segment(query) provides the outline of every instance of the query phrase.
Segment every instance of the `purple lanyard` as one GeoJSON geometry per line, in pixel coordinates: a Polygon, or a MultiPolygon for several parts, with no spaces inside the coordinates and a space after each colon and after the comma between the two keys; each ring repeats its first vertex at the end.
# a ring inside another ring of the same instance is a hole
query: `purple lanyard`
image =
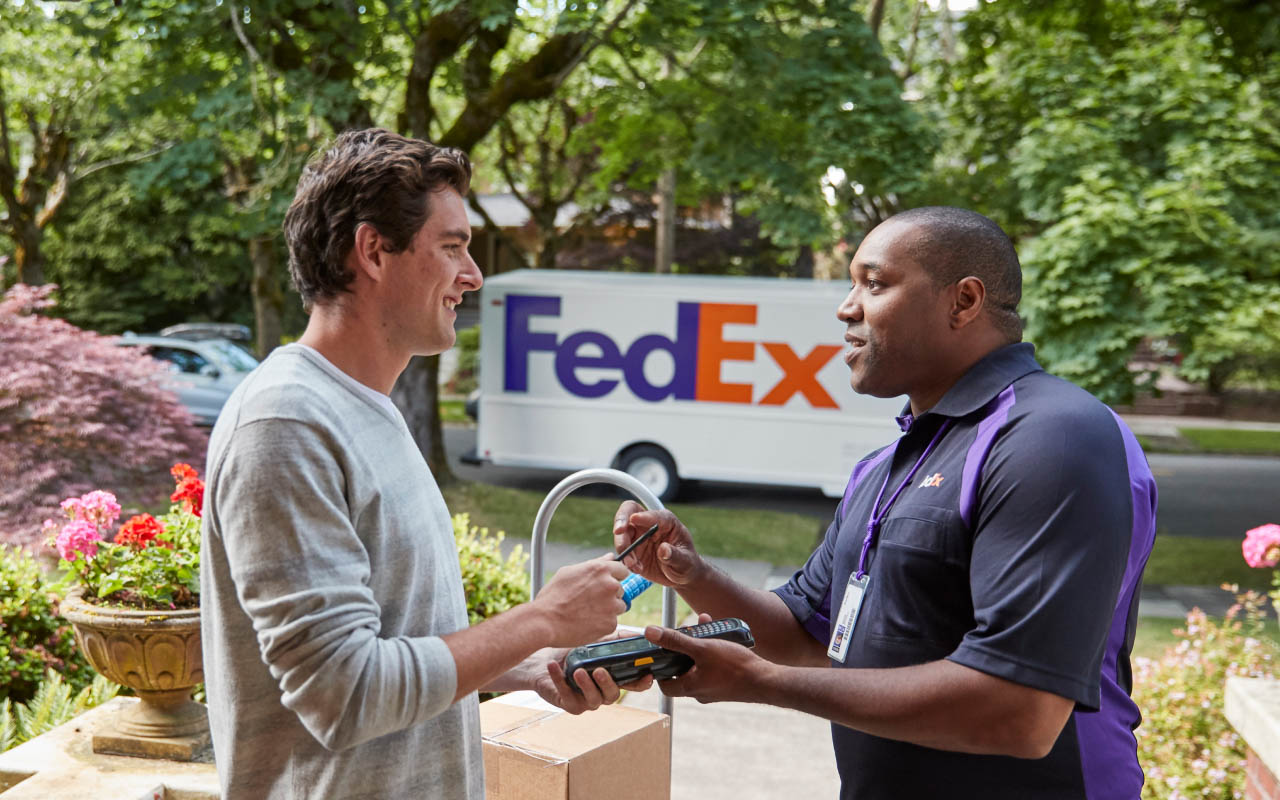
{"type": "Polygon", "coordinates": [[[883,509],[876,513],[886,490],[892,468],[892,458],[872,510],[872,515],[867,524],[867,531],[863,542],[855,579],[862,580],[867,574],[866,567],[870,549],[877,539],[880,527],[892,506],[902,492],[912,481],[917,471],[943,437],[953,420],[948,417],[935,434],[922,454],[893,494],[883,509]]]}

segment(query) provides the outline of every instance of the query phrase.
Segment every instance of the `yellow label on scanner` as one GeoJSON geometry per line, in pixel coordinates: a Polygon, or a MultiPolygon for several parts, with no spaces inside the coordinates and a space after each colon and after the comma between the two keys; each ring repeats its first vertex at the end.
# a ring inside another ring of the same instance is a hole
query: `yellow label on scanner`
{"type": "Polygon", "coordinates": [[[654,663],[654,657],[645,657],[638,659],[634,662],[634,666],[640,666],[654,663]]]}

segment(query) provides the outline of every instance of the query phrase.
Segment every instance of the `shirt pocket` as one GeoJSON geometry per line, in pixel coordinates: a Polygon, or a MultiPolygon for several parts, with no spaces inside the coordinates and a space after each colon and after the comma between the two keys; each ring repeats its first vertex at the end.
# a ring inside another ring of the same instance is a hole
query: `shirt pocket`
{"type": "Polygon", "coordinates": [[[878,547],[903,550],[925,558],[933,557],[953,566],[963,566],[967,561],[968,547],[962,522],[955,509],[932,506],[916,506],[892,516],[882,524],[878,539],[878,547]]]}
{"type": "Polygon", "coordinates": [[[973,625],[972,601],[968,581],[968,534],[955,509],[926,506],[916,506],[902,511],[885,522],[879,534],[875,556],[869,571],[874,589],[867,601],[872,604],[872,624],[868,633],[874,638],[921,644],[928,642],[936,646],[925,648],[932,654],[950,652],[973,625]]]}

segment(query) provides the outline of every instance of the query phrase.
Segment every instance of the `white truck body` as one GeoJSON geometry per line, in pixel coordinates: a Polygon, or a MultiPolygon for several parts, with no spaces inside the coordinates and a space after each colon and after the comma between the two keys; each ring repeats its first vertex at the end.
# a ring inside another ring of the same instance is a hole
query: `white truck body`
{"type": "Polygon", "coordinates": [[[657,449],[668,456],[679,478],[814,487],[839,498],[857,459],[901,434],[894,421],[906,399],[865,397],[852,391],[843,357],[845,325],[836,318],[837,307],[848,291],[844,283],[807,280],[542,270],[521,270],[487,279],[481,291],[480,391],[476,456],[497,465],[569,469],[615,466],[633,473],[661,495],[662,476],[652,474],[657,449]],[[649,456],[649,470],[633,456],[638,451],[649,456]]]}

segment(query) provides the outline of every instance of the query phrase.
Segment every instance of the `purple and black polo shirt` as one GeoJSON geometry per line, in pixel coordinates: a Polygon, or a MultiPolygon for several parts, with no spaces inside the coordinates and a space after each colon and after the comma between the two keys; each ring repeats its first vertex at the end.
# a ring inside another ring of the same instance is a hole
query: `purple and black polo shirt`
{"type": "Polygon", "coordinates": [[[932,798],[1137,800],[1144,782],[1133,733],[1141,717],[1130,696],[1132,681],[1129,656],[1135,632],[1141,576],[1155,538],[1156,486],[1136,438],[1112,411],[1087,392],[1042,370],[1029,343],[1002,347],[979,362],[928,413],[900,418],[902,437],[858,463],[823,543],[787,584],[774,590],[806,629],[826,647],[851,573],[856,571],[867,526],[933,441],[937,443],[885,516],[868,561],[869,583],[844,663],[831,662],[837,668],[893,668],[944,659],[1074,700],[1077,707],[1048,756],[1038,760],[948,752],[873,736],[836,724],[831,727],[844,798],[932,798]],[[884,486],[880,509],[872,507],[884,486]]]}

